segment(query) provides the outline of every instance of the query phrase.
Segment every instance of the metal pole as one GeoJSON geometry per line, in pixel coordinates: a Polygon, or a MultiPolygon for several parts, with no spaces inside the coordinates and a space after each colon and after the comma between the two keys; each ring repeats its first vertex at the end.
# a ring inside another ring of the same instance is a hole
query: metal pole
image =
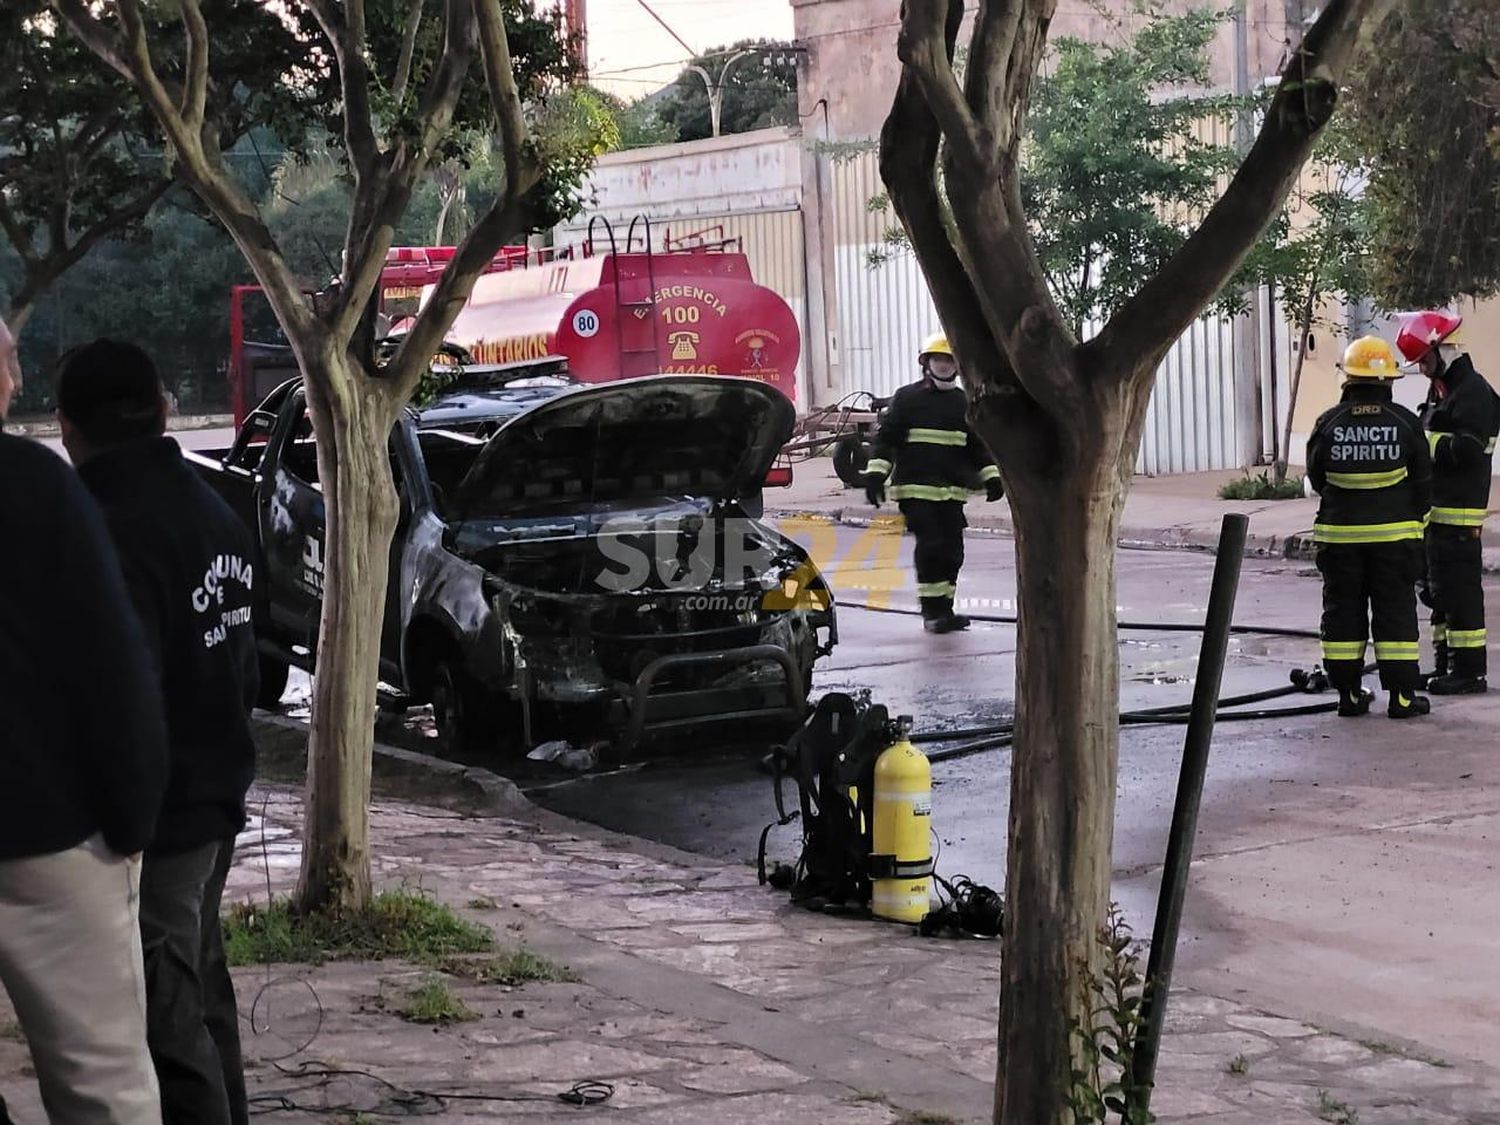
{"type": "Polygon", "coordinates": [[[1141,1018],[1126,1095],[1144,1111],[1149,1108],[1169,992],[1202,795],[1247,534],[1248,516],[1230,513],[1223,518],[1176,798],[1151,942],[1141,1018]]]}

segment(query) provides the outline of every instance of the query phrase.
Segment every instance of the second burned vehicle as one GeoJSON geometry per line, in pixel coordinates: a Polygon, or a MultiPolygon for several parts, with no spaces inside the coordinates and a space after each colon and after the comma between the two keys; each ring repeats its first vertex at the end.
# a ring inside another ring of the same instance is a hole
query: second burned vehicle
{"type": "MultiPolygon", "coordinates": [[[[827,585],[801,546],[749,515],[793,423],[792,405],[778,391],[751,380],[669,375],[582,388],[538,365],[468,369],[426,409],[408,411],[392,434],[390,452],[402,510],[393,543],[380,676],[406,703],[432,703],[440,735],[451,745],[531,744],[556,736],[611,738],[622,751],[657,736],[724,724],[760,723],[777,736],[801,722],[814,662],[836,643],[835,615],[827,585]]],[[[316,449],[300,382],[283,385],[250,414],[231,449],[197,456],[199,466],[255,530],[259,546],[255,620],[269,704],[280,696],[289,666],[311,668],[321,607],[324,506],[317,480],[316,449]]]]}

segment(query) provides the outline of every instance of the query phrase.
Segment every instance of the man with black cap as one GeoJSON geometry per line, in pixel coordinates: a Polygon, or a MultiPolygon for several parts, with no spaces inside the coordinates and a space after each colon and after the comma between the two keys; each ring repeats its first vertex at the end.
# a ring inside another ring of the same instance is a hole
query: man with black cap
{"type": "Polygon", "coordinates": [[[254,749],[248,718],[258,687],[257,657],[250,619],[254,553],[248,533],[235,513],[186,463],[176,442],[165,435],[166,397],[153,361],[135,345],[101,339],[68,352],[59,363],[56,395],[64,445],[103,510],[120,556],[130,593],[156,656],[169,734],[170,774],[164,804],[143,865],[140,917],[146,970],[148,1040],[161,1088],[163,1121],[210,1125],[248,1120],[233,988],[224,960],[219,911],[236,835],[245,824],[245,796],[254,774],[254,749]]]}
{"type": "MultiPolygon", "coordinates": [[[[145,988],[137,911],[142,851],[151,839],[167,778],[167,733],[145,638],[127,603],[126,588],[100,512],[68,467],[41,445],[0,433],[0,775],[0,979],[15,1008],[50,1121],[156,1125],[161,1121],[160,1100],[146,1041],[145,988]]],[[[21,379],[14,340],[0,320],[0,422],[21,379]]]]}

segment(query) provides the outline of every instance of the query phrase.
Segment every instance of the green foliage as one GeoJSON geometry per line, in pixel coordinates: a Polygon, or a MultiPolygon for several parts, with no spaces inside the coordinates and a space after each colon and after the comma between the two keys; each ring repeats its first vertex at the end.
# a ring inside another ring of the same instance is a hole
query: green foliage
{"type": "Polygon", "coordinates": [[[600,90],[593,90],[613,115],[619,138],[616,148],[626,150],[676,143],[680,140],[676,126],[662,119],[653,100],[646,98],[627,103],[619,98],[600,90]]]}
{"type": "Polygon", "coordinates": [[[1221,177],[1232,171],[1238,158],[1234,146],[1201,138],[1205,124],[1218,124],[1225,134],[1234,107],[1227,100],[1198,97],[1194,91],[1208,82],[1207,48],[1223,15],[1207,8],[1179,16],[1158,16],[1125,41],[1102,46],[1073,39],[1058,40],[1049,73],[1038,83],[1027,124],[1028,143],[1023,151],[1022,195],[1037,253],[1066,318],[1080,333],[1089,321],[1106,317],[1140,288],[1184,241],[1194,218],[1216,198],[1221,177]]]}
{"type": "MultiPolygon", "coordinates": [[[[371,73],[377,88],[371,101],[380,134],[388,141],[415,139],[426,84],[445,49],[442,0],[422,0],[421,15],[414,41],[410,77],[404,89],[397,88],[398,67],[412,5],[409,0],[366,0],[365,9],[371,73]]],[[[524,101],[532,104],[567,85],[577,75],[577,65],[558,9],[543,10],[534,0],[501,0],[516,83],[524,101]]],[[[477,131],[489,136],[498,129],[478,57],[470,68],[447,139],[439,146],[438,161],[461,157],[467,134],[477,131]]],[[[311,77],[326,134],[335,146],[343,143],[343,106],[337,70],[327,52],[304,52],[304,62],[312,66],[311,77]]],[[[326,40],[312,13],[298,5],[304,42],[322,47],[326,40]]]]}
{"type": "Polygon", "coordinates": [[[1138,1091],[1128,1086],[1135,1061],[1135,1042],[1142,1024],[1142,997],[1144,985],[1137,944],[1117,905],[1111,904],[1108,920],[1097,936],[1101,964],[1097,972],[1085,965],[1079,999],[1088,1016],[1086,1020],[1075,1017],[1070,1021],[1072,1040],[1081,1064],[1074,1071],[1067,1101],[1077,1125],[1099,1125],[1112,1121],[1125,1125],[1149,1125],[1156,1117],[1135,1104],[1138,1091]]]}
{"type": "Polygon", "coordinates": [[[1352,130],[1370,159],[1369,193],[1375,218],[1373,231],[1375,288],[1381,304],[1394,309],[1441,305],[1459,296],[1483,297],[1500,291],[1500,72],[1494,53],[1494,0],[1403,0],[1371,38],[1376,43],[1398,45],[1394,51],[1370,51],[1351,82],[1352,130]]]}
{"type": "Polygon", "coordinates": [[[377,960],[393,958],[422,962],[455,955],[487,952],[494,947],[493,937],[487,929],[459,918],[450,908],[423,894],[390,890],[377,895],[366,912],[341,915],[295,913],[289,900],[279,899],[267,906],[238,904],[224,916],[226,959],[231,966],[272,963],[320,963],[330,960],[377,960]]]}
{"type": "MultiPolygon", "coordinates": [[[[767,40],[744,40],[695,58],[694,62],[723,84],[721,111],[721,133],[726,135],[798,122],[796,66],[783,45],[767,40]],[[732,56],[744,49],[753,53],[733,63],[724,78],[725,68],[732,56]]],[[[712,136],[709,94],[702,76],[685,68],[672,86],[655,104],[655,116],[676,132],[681,141],[701,140],[712,136]]]]}
{"type": "Polygon", "coordinates": [[[1289,477],[1277,483],[1267,471],[1252,475],[1247,471],[1243,478],[1231,481],[1220,487],[1218,494],[1221,499],[1241,501],[1279,500],[1304,499],[1304,479],[1300,477],[1289,477]]]}
{"type": "MultiPolygon", "coordinates": [[[[74,247],[84,250],[103,233],[117,229],[140,231],[146,204],[164,188],[171,171],[156,125],[131,87],[70,35],[61,33],[44,0],[9,0],[0,7],[0,206],[0,233],[22,267],[7,279],[10,301],[29,303],[78,259],[74,247]]],[[[305,89],[283,80],[294,60],[305,53],[278,16],[257,0],[207,0],[202,9],[214,32],[214,79],[207,110],[218,145],[229,151],[240,137],[273,123],[297,136],[305,129],[309,111],[305,89]]],[[[183,36],[170,13],[148,5],[146,28],[154,60],[166,75],[174,77],[182,70],[183,36]]]]}
{"type": "Polygon", "coordinates": [[[446,1026],[456,1023],[473,1021],[481,1018],[441,978],[430,978],[406,994],[397,1010],[403,1019],[413,1023],[446,1026]]]}
{"type": "MultiPolygon", "coordinates": [[[[106,240],[50,287],[38,304],[21,340],[22,364],[28,376],[16,415],[51,410],[48,370],[64,349],[101,335],[133,340],[151,354],[183,412],[223,410],[228,402],[224,368],[228,347],[229,286],[252,280],[240,254],[222,228],[193,211],[185,192],[176,192],[131,237],[106,240]]],[[[0,245],[0,290],[21,285],[21,264],[0,245]]]]}

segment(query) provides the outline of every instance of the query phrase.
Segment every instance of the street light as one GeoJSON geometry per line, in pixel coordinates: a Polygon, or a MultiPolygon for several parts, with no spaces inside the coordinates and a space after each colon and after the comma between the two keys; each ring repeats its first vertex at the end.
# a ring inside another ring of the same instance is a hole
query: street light
{"type": "Polygon", "coordinates": [[[696,64],[690,64],[687,68],[700,76],[705,81],[710,108],[712,137],[720,137],[722,99],[726,81],[730,71],[736,63],[757,53],[755,50],[741,50],[728,58],[720,72],[718,79],[714,79],[705,68],[696,64]]]}

